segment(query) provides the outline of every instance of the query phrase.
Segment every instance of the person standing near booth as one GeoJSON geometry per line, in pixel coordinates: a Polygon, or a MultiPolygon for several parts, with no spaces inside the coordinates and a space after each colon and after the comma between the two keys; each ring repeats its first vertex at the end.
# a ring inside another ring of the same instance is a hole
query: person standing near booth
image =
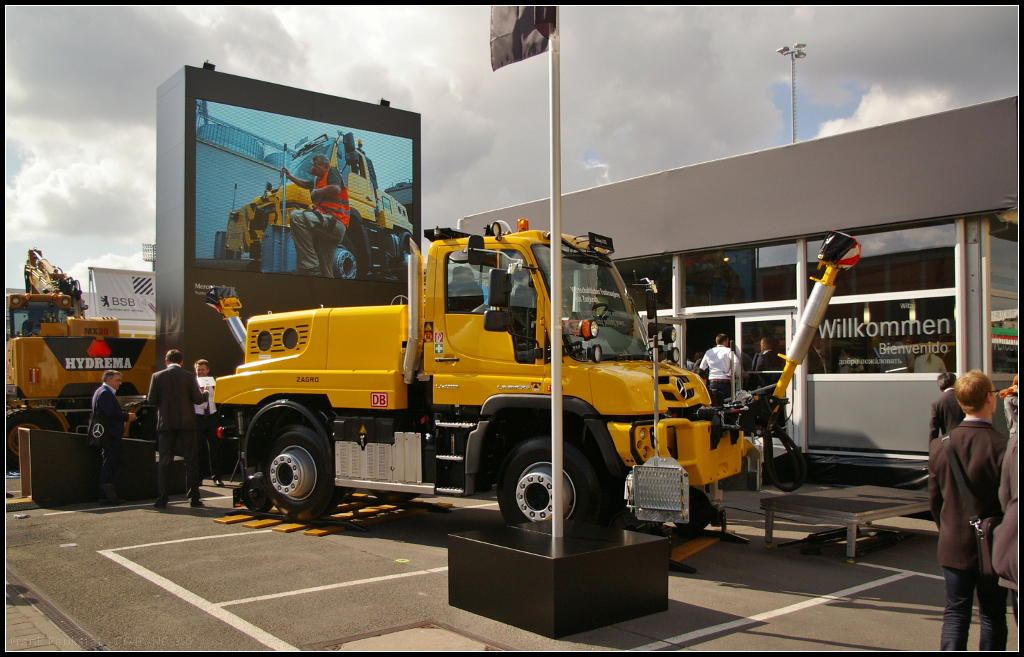
{"type": "Polygon", "coordinates": [[[214,400],[215,379],[209,375],[210,370],[208,361],[203,358],[193,363],[200,389],[207,398],[204,403],[194,405],[197,436],[197,444],[202,476],[208,475],[215,485],[222,486],[221,471],[224,461],[221,447],[221,441],[217,436],[216,432],[219,425],[219,418],[214,400]]]}
{"type": "Polygon", "coordinates": [[[955,382],[955,396],[967,416],[948,436],[930,442],[928,483],[931,512],[939,530],[938,557],[945,583],[945,608],[941,633],[941,650],[966,650],[975,594],[980,612],[980,650],[1005,650],[1008,636],[1006,609],[1007,590],[999,585],[997,576],[982,574],[979,563],[978,542],[953,470],[955,458],[959,463],[966,489],[973,499],[974,513],[981,519],[1002,514],[998,496],[1002,461],[1007,445],[1007,438],[992,428],[991,420],[999,398],[989,377],[975,369],[955,382]]]}
{"type": "Polygon", "coordinates": [[[732,378],[738,366],[738,359],[730,347],[730,340],[727,334],[719,334],[716,338],[716,346],[705,353],[699,365],[699,369],[708,371],[709,386],[713,404],[720,405],[727,399],[732,397],[732,378]]]}
{"type": "Polygon", "coordinates": [[[196,375],[180,366],[184,359],[180,351],[172,348],[165,356],[166,369],[153,374],[147,401],[157,407],[157,430],[159,454],[158,477],[158,496],[154,506],[159,509],[166,508],[168,502],[167,479],[176,451],[180,451],[185,459],[187,493],[192,507],[205,507],[200,498],[200,481],[194,405],[206,402],[206,396],[200,389],[196,375]]]}
{"type": "Polygon", "coordinates": [[[118,496],[116,490],[124,471],[126,462],[123,450],[122,439],[125,423],[136,419],[135,413],[127,412],[122,409],[116,398],[116,393],[122,382],[122,374],[114,370],[107,370],[103,375],[103,381],[92,397],[92,412],[103,418],[109,445],[102,448],[102,464],[99,483],[101,494],[101,500],[111,504],[119,504],[123,501],[118,496]]]}

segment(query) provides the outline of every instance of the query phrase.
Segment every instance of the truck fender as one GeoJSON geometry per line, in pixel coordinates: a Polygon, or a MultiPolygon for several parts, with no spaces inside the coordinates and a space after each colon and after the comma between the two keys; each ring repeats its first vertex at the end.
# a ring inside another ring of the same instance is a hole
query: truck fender
{"type": "MultiPolygon", "coordinates": [[[[573,397],[563,397],[563,411],[573,413],[581,417],[595,439],[605,465],[609,473],[618,478],[623,478],[628,474],[628,470],[619,457],[605,422],[600,413],[586,401],[573,397]]],[[[529,408],[550,410],[551,405],[550,396],[516,394],[500,394],[488,398],[481,408],[481,417],[488,418],[506,408],[529,408]]],[[[470,441],[467,447],[467,457],[466,472],[478,472],[480,451],[483,437],[481,432],[478,441],[470,441]]],[[[480,426],[486,424],[481,421],[480,426]]]]}
{"type": "Polygon", "coordinates": [[[333,462],[333,457],[330,440],[321,420],[314,412],[304,405],[294,400],[283,399],[274,401],[260,409],[249,423],[245,437],[245,442],[247,457],[247,461],[251,462],[250,457],[257,460],[260,455],[259,450],[252,450],[252,441],[257,433],[264,429],[264,425],[272,422],[275,415],[290,411],[296,412],[305,418],[316,433],[329,457],[333,462]]]}

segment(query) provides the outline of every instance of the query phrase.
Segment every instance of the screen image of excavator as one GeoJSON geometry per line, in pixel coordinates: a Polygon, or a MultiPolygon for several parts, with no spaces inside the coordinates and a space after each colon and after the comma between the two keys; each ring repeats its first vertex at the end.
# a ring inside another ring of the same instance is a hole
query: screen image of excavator
{"type": "Polygon", "coordinates": [[[403,281],[410,247],[419,239],[418,221],[414,220],[413,139],[198,99],[195,103],[195,265],[200,268],[345,279],[403,281]]]}

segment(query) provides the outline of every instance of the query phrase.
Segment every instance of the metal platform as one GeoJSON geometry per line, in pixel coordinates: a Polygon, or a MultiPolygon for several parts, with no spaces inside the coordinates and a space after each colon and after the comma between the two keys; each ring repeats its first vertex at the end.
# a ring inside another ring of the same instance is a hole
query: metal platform
{"type": "Polygon", "coordinates": [[[873,486],[860,486],[849,488],[823,491],[814,493],[761,498],[760,505],[765,512],[765,547],[772,547],[774,516],[777,511],[829,523],[840,524],[846,526],[847,558],[854,559],[857,555],[858,526],[884,519],[928,511],[930,507],[927,491],[913,491],[873,486]]]}

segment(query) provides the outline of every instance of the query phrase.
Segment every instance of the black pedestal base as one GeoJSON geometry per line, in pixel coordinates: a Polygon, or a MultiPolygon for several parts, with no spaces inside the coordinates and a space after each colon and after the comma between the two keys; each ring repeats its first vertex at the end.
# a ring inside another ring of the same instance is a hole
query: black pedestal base
{"type": "Polygon", "coordinates": [[[670,553],[669,541],[665,538],[566,521],[562,538],[552,540],[549,523],[531,523],[498,529],[478,530],[449,536],[449,605],[551,638],[557,638],[668,610],[668,564],[670,553]]]}

